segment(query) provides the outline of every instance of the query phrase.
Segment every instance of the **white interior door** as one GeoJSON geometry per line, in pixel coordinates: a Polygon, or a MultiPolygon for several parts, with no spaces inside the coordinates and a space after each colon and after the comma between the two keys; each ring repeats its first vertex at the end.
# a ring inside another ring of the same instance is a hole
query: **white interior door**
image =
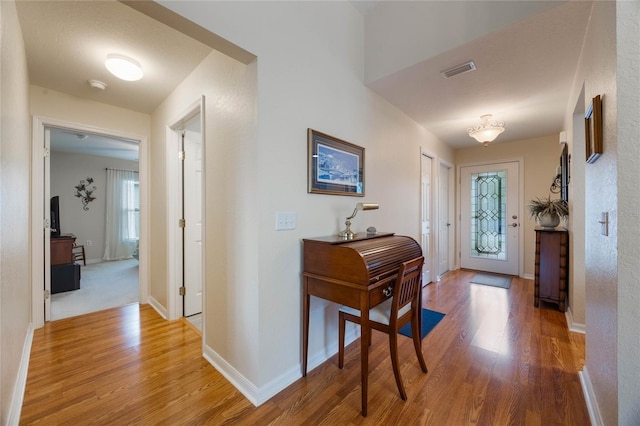
{"type": "Polygon", "coordinates": [[[44,262],[43,266],[44,272],[44,322],[51,321],[51,275],[50,240],[51,236],[50,197],[50,148],[51,132],[49,127],[44,127],[44,137],[43,146],[44,150],[43,161],[43,187],[44,191],[43,200],[43,209],[42,214],[44,226],[43,238],[44,250],[44,262]]]}
{"type": "Polygon", "coordinates": [[[184,194],[183,203],[185,224],[184,231],[184,284],[185,288],[184,309],[184,316],[190,316],[202,312],[203,269],[202,204],[203,175],[202,170],[203,159],[202,153],[201,117],[199,113],[185,124],[184,133],[184,157],[183,168],[184,194]]]}
{"type": "Polygon", "coordinates": [[[438,206],[439,212],[439,224],[438,257],[438,278],[449,270],[449,250],[450,232],[451,226],[449,210],[449,177],[450,167],[440,163],[439,184],[439,202],[438,206]]]}
{"type": "Polygon", "coordinates": [[[423,268],[423,286],[431,282],[431,266],[432,264],[431,253],[431,193],[432,159],[426,155],[422,154],[421,157],[421,244],[425,262],[423,268]]]}
{"type": "Polygon", "coordinates": [[[465,167],[461,167],[461,225],[461,267],[471,269],[513,275],[519,275],[519,252],[520,248],[519,235],[520,217],[519,184],[519,163],[515,161],[495,164],[465,167]]]}

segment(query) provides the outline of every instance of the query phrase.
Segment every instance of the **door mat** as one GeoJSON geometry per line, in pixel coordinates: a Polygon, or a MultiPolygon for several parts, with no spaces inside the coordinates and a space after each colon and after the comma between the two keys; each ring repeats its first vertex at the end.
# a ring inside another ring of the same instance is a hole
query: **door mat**
{"type": "MultiPolygon", "coordinates": [[[[422,311],[421,334],[422,339],[444,318],[445,314],[423,308],[422,311]]],[[[402,327],[399,331],[399,333],[408,337],[412,337],[411,328],[411,321],[402,327]]]]}
{"type": "Polygon", "coordinates": [[[508,289],[511,283],[511,277],[507,277],[503,276],[487,274],[477,274],[470,280],[470,284],[471,283],[490,286],[508,289]]]}

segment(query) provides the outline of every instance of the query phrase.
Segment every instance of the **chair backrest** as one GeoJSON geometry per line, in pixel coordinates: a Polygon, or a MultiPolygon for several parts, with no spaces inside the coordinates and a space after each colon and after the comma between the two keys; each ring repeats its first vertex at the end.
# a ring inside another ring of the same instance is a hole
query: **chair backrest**
{"type": "Polygon", "coordinates": [[[419,257],[402,263],[398,272],[398,277],[394,289],[393,300],[391,310],[391,319],[397,319],[397,312],[409,303],[417,302],[422,280],[422,269],[424,262],[424,256],[419,257]]]}

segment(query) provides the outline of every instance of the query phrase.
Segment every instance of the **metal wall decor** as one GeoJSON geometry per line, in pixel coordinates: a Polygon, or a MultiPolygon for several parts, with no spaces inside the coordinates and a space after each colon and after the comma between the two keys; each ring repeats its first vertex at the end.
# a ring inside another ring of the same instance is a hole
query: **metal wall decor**
{"type": "Polygon", "coordinates": [[[94,181],[92,177],[87,177],[86,180],[81,180],[79,184],[75,186],[75,197],[80,198],[83,205],[83,210],[88,211],[89,209],[88,204],[96,199],[96,197],[92,195],[97,189],[95,185],[92,185],[94,181]]]}

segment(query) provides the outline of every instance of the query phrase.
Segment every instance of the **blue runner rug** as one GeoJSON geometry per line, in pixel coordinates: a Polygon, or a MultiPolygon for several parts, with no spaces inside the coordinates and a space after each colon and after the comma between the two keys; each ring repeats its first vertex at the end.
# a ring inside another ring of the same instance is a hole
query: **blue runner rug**
{"type": "MultiPolygon", "coordinates": [[[[422,339],[444,318],[445,314],[423,308],[422,311],[422,318],[421,329],[422,339]]],[[[399,331],[399,333],[408,337],[412,337],[411,328],[411,323],[406,323],[399,331]]]]}

